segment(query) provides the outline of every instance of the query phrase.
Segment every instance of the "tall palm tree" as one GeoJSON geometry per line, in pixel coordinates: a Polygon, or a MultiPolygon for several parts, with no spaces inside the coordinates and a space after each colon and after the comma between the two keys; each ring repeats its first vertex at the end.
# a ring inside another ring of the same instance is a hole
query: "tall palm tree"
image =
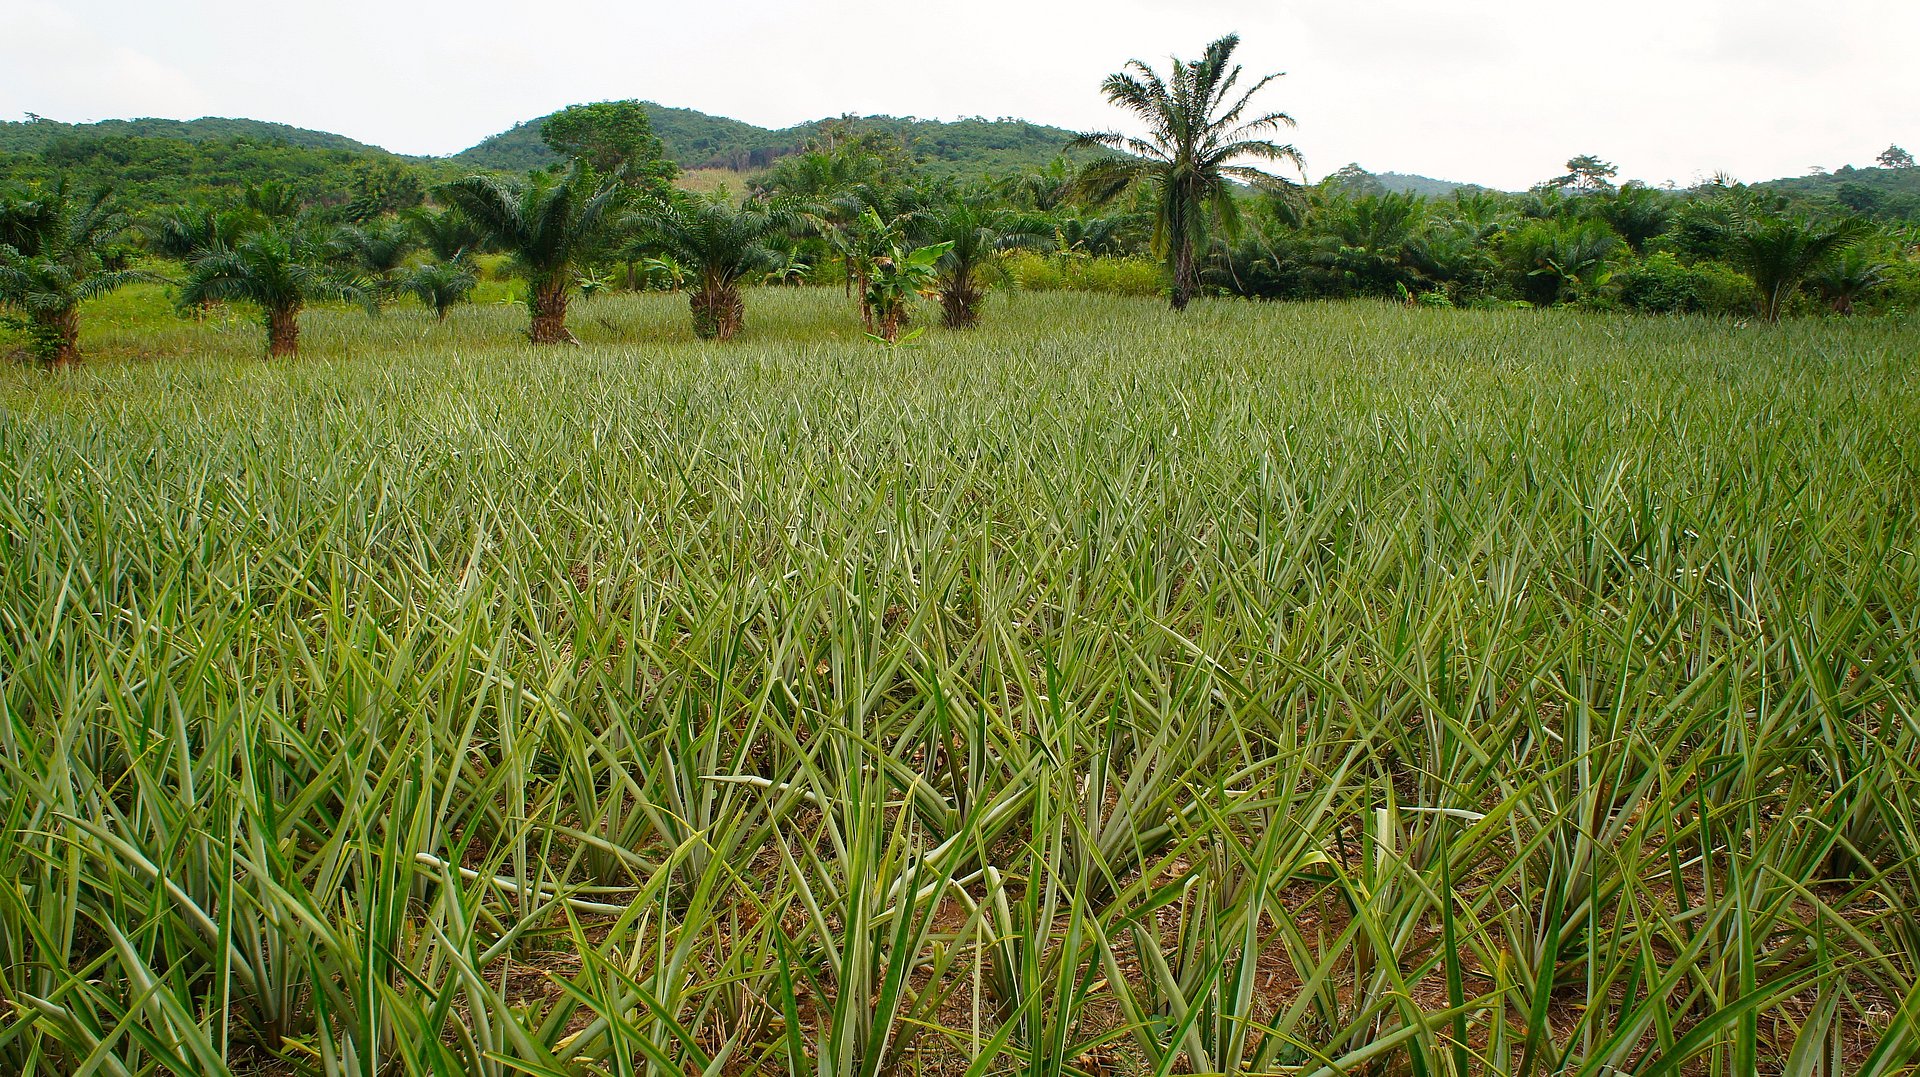
{"type": "Polygon", "coordinates": [[[470,218],[499,248],[511,254],[527,276],[531,342],[538,344],[577,343],[564,324],[574,286],[574,266],[599,237],[622,191],[619,177],[598,178],[576,165],[563,175],[535,174],[528,179],[476,175],[441,187],[438,197],[470,218]]]}
{"type": "Polygon", "coordinates": [[[40,195],[0,201],[0,309],[8,312],[4,320],[25,331],[32,351],[51,366],[64,366],[79,360],[79,308],[82,301],[108,292],[145,275],[125,268],[109,268],[111,243],[126,229],[126,217],[114,207],[105,189],[85,195],[73,194],[64,181],[40,195]]]}
{"type": "Polygon", "coordinates": [[[1104,203],[1142,184],[1153,192],[1155,205],[1154,249],[1167,259],[1173,280],[1172,307],[1184,310],[1199,284],[1196,251],[1203,248],[1211,224],[1230,236],[1238,232],[1240,216],[1234,190],[1235,182],[1264,187],[1281,187],[1285,181],[1244,161],[1284,162],[1304,167],[1297,148],[1262,137],[1295,124],[1284,112],[1267,112],[1246,118],[1253,96],[1281,75],[1270,74],[1233,99],[1242,69],[1230,61],[1239,43],[1238,35],[1227,35],[1209,45],[1201,59],[1185,63],[1175,58],[1169,77],[1164,78],[1137,59],[1104,81],[1102,89],[1109,102],[1131,112],[1149,128],[1144,139],[1113,132],[1083,134],[1071,144],[1077,148],[1103,148],[1120,152],[1091,160],[1078,176],[1078,192],[1093,202],[1104,203]]]}
{"type": "Polygon", "coordinates": [[[330,298],[365,300],[366,292],[359,284],[327,270],[321,250],[303,236],[276,229],[249,235],[236,245],[209,251],[191,263],[176,302],[184,309],[220,301],[248,303],[260,309],[267,330],[269,356],[293,356],[299,352],[299,315],[309,301],[330,298]]]}
{"type": "Polygon", "coordinates": [[[753,274],[769,272],[781,265],[785,257],[769,243],[784,225],[784,214],[758,206],[736,207],[724,194],[713,197],[692,196],[675,200],[636,221],[647,234],[646,244],[682,265],[695,281],[688,297],[694,331],[702,339],[730,340],[744,326],[745,300],[741,285],[753,274]]]}
{"type": "Polygon", "coordinates": [[[1821,270],[1865,232],[1865,226],[1858,220],[1850,219],[1831,224],[1817,223],[1794,215],[1743,216],[1725,235],[1725,258],[1752,279],[1759,294],[1759,312],[1763,321],[1776,324],[1807,278],[1821,270]]]}

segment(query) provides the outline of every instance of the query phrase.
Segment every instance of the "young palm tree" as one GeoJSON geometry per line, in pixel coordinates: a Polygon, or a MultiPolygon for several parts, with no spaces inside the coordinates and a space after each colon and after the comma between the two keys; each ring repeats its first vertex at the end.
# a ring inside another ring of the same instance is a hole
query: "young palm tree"
{"type": "Polygon", "coordinates": [[[1811,282],[1837,315],[1850,316],[1859,300],[1885,282],[1888,266],[1865,250],[1855,248],[1846,251],[1810,277],[1811,282]]]}
{"type": "Polygon", "coordinates": [[[219,301],[247,303],[260,308],[266,328],[269,356],[293,356],[299,352],[299,315],[309,301],[326,298],[365,300],[366,292],[359,284],[328,272],[319,250],[303,236],[271,230],[248,236],[232,247],[214,249],[192,262],[176,301],[184,310],[219,301]]]}
{"type": "Polygon", "coordinates": [[[41,196],[0,201],[0,310],[8,311],[5,320],[27,333],[32,351],[51,366],[65,366],[79,360],[79,307],[84,300],[101,295],[144,275],[128,269],[108,269],[111,242],[126,228],[126,218],[113,207],[106,190],[75,196],[63,181],[41,196]]]}
{"type": "Polygon", "coordinates": [[[1765,215],[1740,219],[1726,234],[1725,252],[1728,261],[1751,277],[1759,294],[1759,314],[1765,322],[1776,324],[1807,278],[1825,268],[1866,230],[1857,219],[1831,224],[1814,223],[1802,217],[1765,215]]]}
{"type": "Polygon", "coordinates": [[[948,251],[938,262],[932,288],[943,311],[943,324],[950,329],[965,329],[975,325],[986,296],[986,274],[997,253],[1018,247],[1040,245],[1042,237],[1008,229],[1001,214],[996,214],[977,199],[960,199],[929,215],[925,234],[931,242],[948,244],[948,251]]]}
{"type": "Polygon", "coordinates": [[[1277,161],[1303,167],[1298,149],[1263,137],[1295,123],[1286,113],[1268,112],[1246,119],[1252,97],[1281,75],[1268,75],[1236,98],[1231,98],[1243,70],[1230,62],[1240,38],[1230,34],[1210,44],[1200,61],[1174,61],[1170,76],[1163,78],[1138,59],[1105,80],[1102,89],[1110,102],[1129,111],[1148,126],[1145,139],[1111,132],[1081,135],[1072,146],[1120,151],[1088,162],[1078,177],[1078,191],[1091,201],[1102,204],[1139,185],[1152,189],[1155,203],[1154,249],[1168,261],[1173,281],[1172,307],[1182,311],[1194,295],[1198,282],[1197,251],[1204,246],[1211,223],[1230,236],[1238,232],[1239,214],[1234,194],[1234,182],[1278,188],[1285,182],[1245,161],[1277,161]]]}
{"type": "Polygon", "coordinates": [[[769,272],[780,265],[784,258],[769,242],[785,223],[781,214],[756,206],[736,207],[724,193],[711,198],[695,196],[675,200],[638,220],[654,248],[681,265],[693,280],[689,303],[694,332],[702,339],[730,340],[744,325],[745,309],[743,282],[753,274],[769,272]]]}
{"type": "Polygon", "coordinates": [[[353,272],[365,275],[383,297],[392,290],[399,274],[416,245],[415,231],[407,223],[395,218],[339,226],[328,242],[328,251],[339,264],[353,272]]]}
{"type": "Polygon", "coordinates": [[[217,208],[201,205],[185,205],[162,208],[137,227],[148,251],[158,256],[184,262],[189,261],[217,248],[235,246],[242,238],[267,226],[267,219],[258,212],[244,206],[217,208]]]}
{"type": "Polygon", "coordinates": [[[577,343],[565,325],[568,304],[575,287],[575,264],[598,237],[622,189],[618,176],[597,180],[577,165],[563,175],[536,174],[527,180],[477,175],[450,184],[440,189],[439,198],[470,218],[495,245],[511,254],[527,276],[531,340],[537,344],[577,343]]]}
{"type": "Polygon", "coordinates": [[[486,241],[486,235],[473,221],[457,210],[449,209],[434,211],[421,206],[403,213],[403,217],[413,229],[417,240],[441,262],[452,262],[467,254],[478,252],[486,241]]]}
{"type": "Polygon", "coordinates": [[[438,321],[443,322],[447,319],[451,307],[467,301],[478,279],[470,263],[463,259],[457,258],[447,261],[422,265],[403,271],[396,279],[396,289],[417,297],[422,304],[433,310],[438,321]]]}

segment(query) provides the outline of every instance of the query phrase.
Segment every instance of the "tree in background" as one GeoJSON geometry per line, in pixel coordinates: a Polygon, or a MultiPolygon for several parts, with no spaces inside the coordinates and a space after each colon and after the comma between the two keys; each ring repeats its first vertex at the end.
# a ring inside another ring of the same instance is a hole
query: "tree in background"
{"type": "Polygon", "coordinates": [[[372,296],[382,300],[391,293],[396,280],[416,245],[415,230],[407,223],[394,217],[338,227],[327,243],[327,251],[339,264],[365,277],[372,289],[372,296]]]}
{"type": "Polygon", "coordinates": [[[655,136],[645,107],[635,99],[571,106],[547,117],[541,124],[541,138],[554,152],[602,177],[618,175],[629,187],[648,188],[664,195],[678,172],[677,166],[665,157],[661,141],[655,136]]]}
{"type": "Polygon", "coordinates": [[[1642,184],[1631,181],[1596,204],[1595,213],[1622,238],[1636,255],[1644,254],[1648,243],[1666,231],[1672,218],[1672,212],[1666,198],[1642,184]]]}
{"type": "Polygon", "coordinates": [[[413,230],[416,240],[442,262],[450,262],[480,250],[487,240],[485,232],[466,215],[454,209],[434,210],[421,206],[404,214],[403,218],[413,230]]]}
{"type": "Polygon", "coordinates": [[[1269,112],[1246,118],[1253,96],[1281,75],[1267,75],[1229,103],[1242,69],[1231,62],[1240,38],[1230,34],[1210,44],[1201,59],[1187,63],[1174,59],[1170,75],[1164,79],[1143,61],[1133,60],[1101,86],[1109,102],[1134,114],[1149,129],[1145,139],[1111,132],[1085,134],[1074,141],[1073,146],[1121,151],[1092,160],[1079,174],[1079,191],[1093,202],[1104,203],[1141,184],[1154,191],[1154,250],[1167,260],[1173,281],[1172,309],[1184,311],[1198,287],[1197,251],[1204,248],[1211,224],[1229,236],[1237,233],[1240,215],[1234,192],[1235,181],[1265,188],[1279,187],[1285,181],[1242,161],[1284,162],[1304,167],[1298,149],[1263,137],[1295,123],[1285,112],[1269,112]]]}
{"type": "Polygon", "coordinates": [[[1375,175],[1354,161],[1343,167],[1321,182],[1324,188],[1338,191],[1353,197],[1387,194],[1385,187],[1375,175]]]}
{"type": "Polygon", "coordinates": [[[193,261],[175,301],[184,309],[220,302],[247,303],[260,309],[267,334],[268,356],[295,356],[299,348],[299,315],[309,302],[324,299],[365,300],[367,292],[356,282],[328,269],[323,250],[298,231],[272,229],[247,236],[231,248],[214,249],[193,261]]]}
{"type": "Polygon", "coordinates": [[[1844,251],[1810,275],[1809,280],[1834,313],[1844,316],[1852,315],[1857,302],[1886,281],[1888,266],[1866,251],[1854,246],[1844,251]]]}
{"type": "Polygon", "coordinates": [[[83,195],[73,193],[64,182],[42,193],[0,201],[0,309],[6,312],[0,321],[25,333],[32,353],[50,366],[66,366],[79,360],[79,306],[84,300],[105,294],[143,275],[115,265],[119,258],[111,246],[128,224],[104,189],[83,195]]]}
{"type": "Polygon", "coordinates": [[[184,262],[220,247],[231,247],[248,235],[266,228],[268,221],[255,210],[242,206],[219,208],[201,205],[185,205],[162,208],[136,227],[148,251],[158,256],[184,262]]]}
{"type": "Polygon", "coordinates": [[[525,179],[477,175],[441,187],[438,197],[464,214],[500,249],[508,252],[527,275],[531,341],[537,344],[578,343],[565,326],[567,308],[575,286],[575,267],[600,237],[621,192],[618,181],[602,181],[592,168],[578,163],[561,175],[537,173],[525,179]]]}
{"type": "Polygon", "coordinates": [[[1595,220],[1573,221],[1534,220],[1505,238],[1507,252],[1515,270],[1520,293],[1535,306],[1551,306],[1570,292],[1604,284],[1610,274],[1612,257],[1622,245],[1620,239],[1602,222],[1595,220]]]}
{"type": "Polygon", "coordinates": [[[352,221],[364,221],[419,207],[425,199],[426,185],[417,169],[399,160],[389,158],[362,162],[354,166],[351,175],[346,214],[352,221]]]}
{"type": "Polygon", "coordinates": [[[647,235],[646,244],[672,258],[694,281],[689,301],[693,329],[700,339],[730,340],[743,326],[745,313],[744,282],[756,273],[764,274],[783,263],[783,255],[772,246],[772,239],[786,223],[784,216],[756,206],[736,207],[724,192],[714,197],[680,196],[654,212],[642,215],[637,222],[647,235]]]}
{"type": "Polygon", "coordinates": [[[1759,296],[1759,314],[1765,322],[1776,323],[1808,277],[1823,270],[1866,231],[1857,218],[1831,223],[1815,222],[1799,216],[1766,214],[1742,217],[1729,229],[1724,243],[1727,261],[1752,279],[1759,296]]]}
{"type": "Polygon", "coordinates": [[[995,258],[1003,252],[1021,246],[1043,245],[1045,237],[1008,230],[1001,215],[979,198],[961,198],[930,214],[925,234],[934,242],[948,246],[938,263],[932,289],[943,310],[943,324],[950,329],[963,329],[975,326],[985,300],[987,271],[995,258]]]}
{"type": "Polygon", "coordinates": [[[461,257],[449,261],[425,264],[402,271],[396,281],[397,290],[413,295],[425,306],[434,311],[437,321],[445,322],[452,307],[468,301],[478,279],[470,262],[461,257]]]}
{"type": "Polygon", "coordinates": [[[914,295],[930,293],[937,278],[939,262],[950,253],[951,244],[939,243],[909,250],[897,246],[875,260],[866,287],[866,305],[872,316],[871,332],[889,344],[898,343],[909,318],[909,305],[914,295]]]}
{"type": "Polygon", "coordinates": [[[247,186],[243,194],[242,205],[269,221],[279,223],[291,222],[300,214],[305,206],[297,191],[286,183],[278,180],[268,180],[247,186]]]}
{"type": "Polygon", "coordinates": [[[1566,162],[1568,173],[1547,182],[1546,186],[1577,194],[1611,193],[1615,188],[1614,179],[1618,173],[1618,167],[1593,155],[1579,155],[1566,162]]]}
{"type": "Polygon", "coordinates": [[[1897,145],[1891,145],[1876,158],[1877,164],[1885,168],[1911,168],[1915,166],[1915,158],[1911,153],[1897,145]]]}

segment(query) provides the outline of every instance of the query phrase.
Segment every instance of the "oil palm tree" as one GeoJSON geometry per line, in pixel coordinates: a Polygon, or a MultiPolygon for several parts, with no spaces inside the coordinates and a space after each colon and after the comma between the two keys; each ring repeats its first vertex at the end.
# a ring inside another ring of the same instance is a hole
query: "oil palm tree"
{"type": "Polygon", "coordinates": [[[713,197],[691,196],[677,199],[637,219],[648,245],[682,265],[694,282],[688,298],[694,331],[702,339],[730,340],[743,326],[745,313],[744,283],[752,276],[772,271],[784,262],[783,254],[770,243],[786,222],[782,213],[762,206],[736,206],[723,194],[713,197]]]}
{"type": "Polygon", "coordinates": [[[148,250],[158,256],[184,262],[220,247],[232,247],[247,235],[265,228],[268,220],[257,211],[244,206],[219,208],[203,205],[183,205],[162,208],[138,225],[137,230],[148,250]]]}
{"type": "Polygon", "coordinates": [[[1648,242],[1665,232],[1672,218],[1672,210],[1666,196],[1642,184],[1629,182],[1604,198],[1595,211],[1629,246],[1636,255],[1644,254],[1648,242]]]}
{"type": "Polygon", "coordinates": [[[397,217],[355,224],[341,225],[327,242],[328,251],[343,267],[365,276],[382,292],[388,291],[416,246],[415,230],[397,217]]]}
{"type": "Polygon", "coordinates": [[[1888,266],[1865,250],[1856,247],[1847,250],[1810,276],[1811,283],[1836,314],[1850,317],[1858,300],[1885,282],[1888,266]]]}
{"type": "Polygon", "coordinates": [[[986,295],[986,275],[997,254],[1017,247],[1042,245],[1045,237],[1015,230],[1007,226],[1004,214],[996,213],[977,198],[960,198],[928,215],[926,234],[930,241],[949,245],[937,264],[932,288],[943,312],[943,324],[950,329],[968,329],[977,323],[986,295]]]}
{"type": "Polygon", "coordinates": [[[1507,236],[1504,246],[1518,276],[1522,296],[1537,306],[1551,306],[1561,301],[1571,289],[1599,287],[1607,281],[1614,258],[1623,242],[1600,220],[1572,221],[1535,220],[1507,236]]]}
{"type": "Polygon", "coordinates": [[[531,341],[537,344],[578,343],[566,327],[567,308],[576,284],[576,264],[601,234],[622,191],[619,176],[597,178],[577,165],[560,175],[537,173],[526,179],[476,175],[441,187],[438,197],[467,216],[500,249],[509,253],[527,275],[531,341]]]}
{"type": "Polygon", "coordinates": [[[413,229],[417,241],[443,263],[448,263],[480,250],[486,241],[484,233],[470,218],[455,209],[431,210],[421,206],[405,212],[402,216],[413,229]]]}
{"type": "Polygon", "coordinates": [[[294,356],[299,348],[299,315],[309,302],[322,299],[366,300],[367,292],[359,283],[329,270],[318,246],[297,232],[274,229],[252,234],[231,247],[222,247],[206,253],[191,263],[176,302],[184,309],[216,302],[241,302],[257,307],[263,316],[269,356],[294,356]]]}
{"type": "Polygon", "coordinates": [[[1109,132],[1083,134],[1072,143],[1074,148],[1101,148],[1119,152],[1092,160],[1081,170],[1076,190],[1090,201],[1102,204],[1137,186],[1146,185],[1154,195],[1154,250],[1167,259],[1173,282],[1172,307],[1184,310],[1199,284],[1197,257],[1213,224],[1230,237],[1238,232],[1240,216],[1234,190],[1236,183],[1267,187],[1281,187],[1285,182],[1246,161],[1284,162],[1302,168],[1302,157],[1296,148],[1264,137],[1295,123],[1285,112],[1265,112],[1247,118],[1252,98],[1281,75],[1268,75],[1234,98],[1242,69],[1231,60],[1240,38],[1229,34],[1210,44],[1201,59],[1185,63],[1175,58],[1170,74],[1164,78],[1138,59],[1105,80],[1102,89],[1109,102],[1134,114],[1149,130],[1144,138],[1109,132]]]}
{"type": "Polygon", "coordinates": [[[1866,231],[1862,222],[1850,219],[1834,223],[1818,223],[1798,216],[1766,214],[1740,217],[1725,235],[1725,258],[1752,279],[1759,294],[1758,309],[1763,322],[1776,323],[1808,277],[1822,270],[1866,231]]]}
{"type": "Polygon", "coordinates": [[[435,312],[437,321],[445,322],[452,307],[468,300],[478,280],[471,264],[462,257],[418,266],[400,272],[395,282],[396,289],[412,295],[435,312]]]}
{"type": "Polygon", "coordinates": [[[64,181],[44,193],[0,201],[0,307],[6,322],[26,333],[33,353],[51,366],[65,366],[80,359],[78,339],[80,303],[147,275],[123,268],[109,268],[114,259],[111,244],[126,228],[126,217],[115,209],[105,189],[84,195],[73,193],[64,181]]]}

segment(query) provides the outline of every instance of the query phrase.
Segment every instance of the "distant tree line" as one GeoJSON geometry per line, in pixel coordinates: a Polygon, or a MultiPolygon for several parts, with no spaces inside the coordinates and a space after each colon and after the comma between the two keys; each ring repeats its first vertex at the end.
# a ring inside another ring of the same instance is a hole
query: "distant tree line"
{"type": "Polygon", "coordinates": [[[36,356],[58,364],[77,358],[80,303],[138,278],[171,280],[183,315],[234,302],[259,311],[270,354],[297,352],[300,311],[316,300],[352,300],[375,311],[410,296],[445,319],[490,271],[522,280],[534,343],[567,343],[567,309],[578,296],[609,288],[685,290],[695,332],[724,341],[745,326],[750,286],[813,283],[841,287],[872,335],[891,344],[910,334],[915,295],[930,299],[950,329],[976,323],[996,284],[1164,295],[1177,310],[1203,295],[1272,300],[1381,299],[1428,307],[1572,306],[1663,314],[1718,314],[1772,321],[1797,313],[1843,315],[1911,310],[1920,300],[1920,230],[1905,192],[1920,173],[1897,146],[1880,155],[1881,168],[1819,177],[1815,185],[1747,187],[1724,177],[1683,191],[1617,183],[1617,167],[1589,154],[1522,195],[1467,189],[1440,198],[1393,191],[1355,164],[1312,186],[1274,169],[1302,167],[1300,151],[1275,139],[1293,120],[1256,102],[1277,76],[1243,81],[1231,35],[1163,72],[1136,61],[1104,82],[1105,95],[1132,118],[1135,132],[1080,135],[1048,162],[967,181],[940,170],[902,133],[852,119],[816,125],[802,148],[749,179],[744,190],[696,194],[676,188],[678,170],[640,101],[576,105],[544,119],[539,134],[551,164],[519,173],[475,172],[392,157],[253,139],[52,138],[0,198],[0,310],[36,356]],[[176,202],[151,203],[161,190],[185,192],[176,202]]]}

